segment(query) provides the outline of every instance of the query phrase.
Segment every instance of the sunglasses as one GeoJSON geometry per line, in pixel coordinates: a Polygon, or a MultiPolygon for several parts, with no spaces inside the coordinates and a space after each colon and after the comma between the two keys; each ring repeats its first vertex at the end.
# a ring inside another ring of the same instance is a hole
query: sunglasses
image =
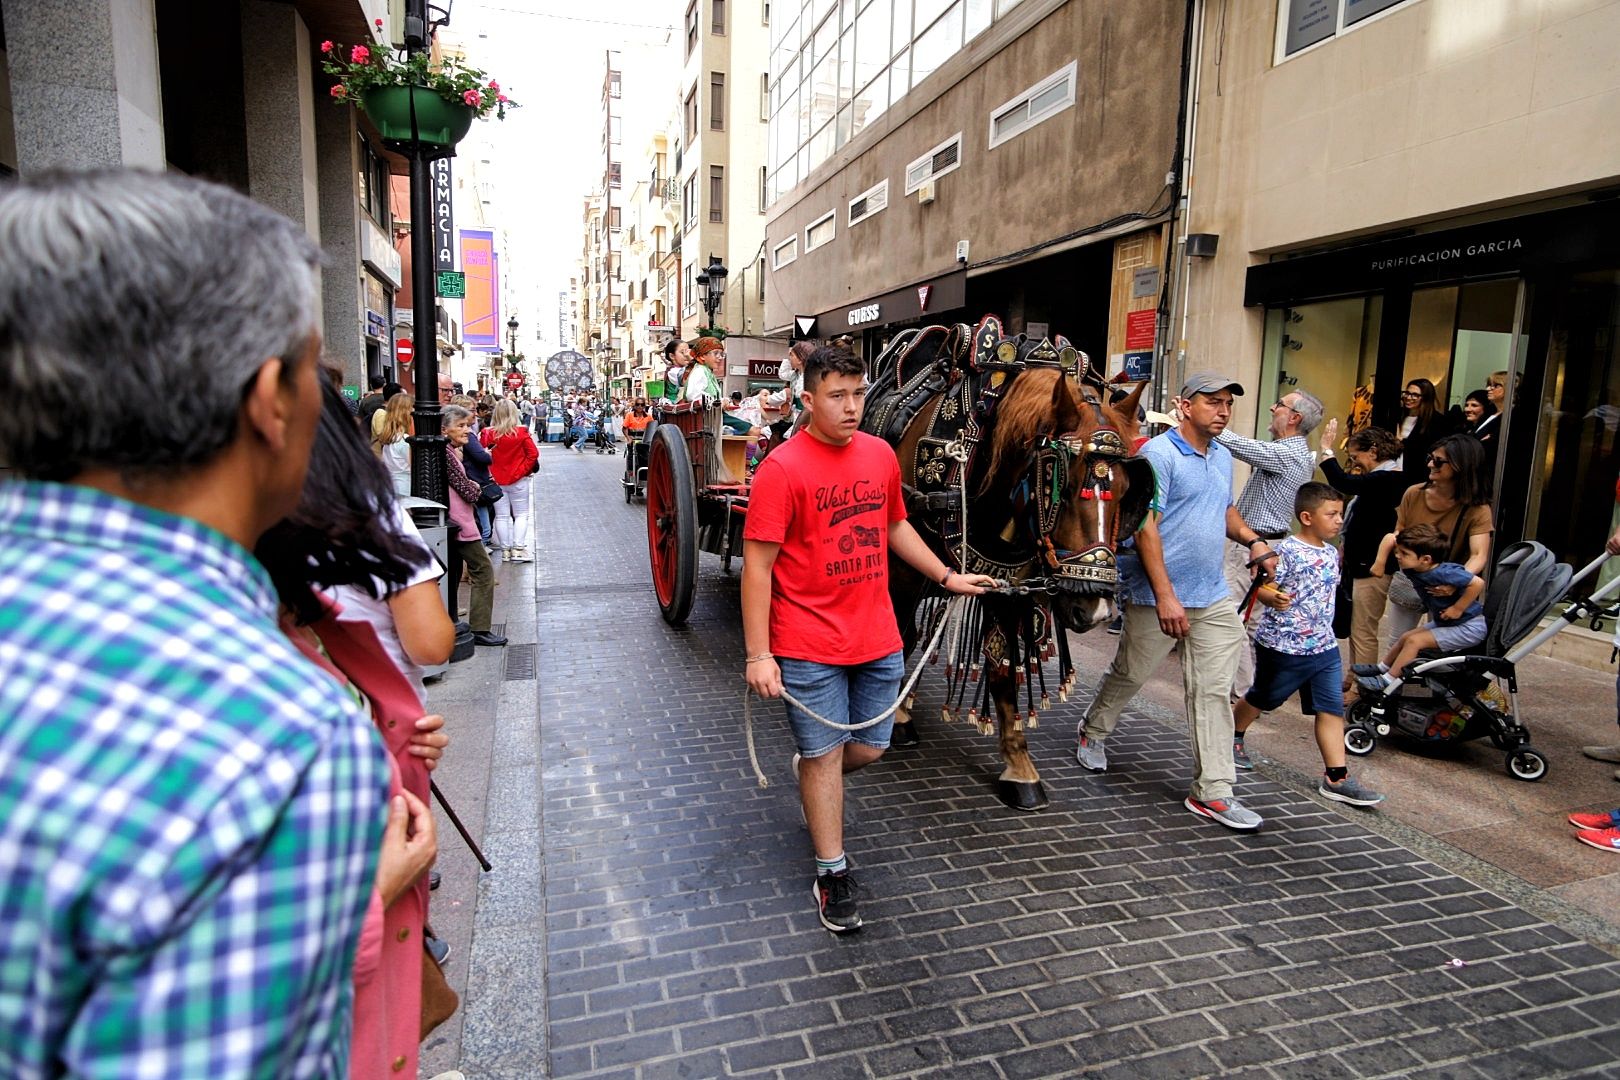
{"type": "Polygon", "coordinates": [[[1449,460],[1430,454],[1426,460],[1428,465],[1436,468],[1448,465],[1450,464],[1449,460]]]}

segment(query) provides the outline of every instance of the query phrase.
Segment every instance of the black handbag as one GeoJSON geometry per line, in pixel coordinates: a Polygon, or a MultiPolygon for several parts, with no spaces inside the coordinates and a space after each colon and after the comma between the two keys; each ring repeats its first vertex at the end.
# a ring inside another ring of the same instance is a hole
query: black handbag
{"type": "Polygon", "coordinates": [[[480,481],[480,503],[491,506],[504,497],[504,492],[499,484],[492,479],[480,481]]]}

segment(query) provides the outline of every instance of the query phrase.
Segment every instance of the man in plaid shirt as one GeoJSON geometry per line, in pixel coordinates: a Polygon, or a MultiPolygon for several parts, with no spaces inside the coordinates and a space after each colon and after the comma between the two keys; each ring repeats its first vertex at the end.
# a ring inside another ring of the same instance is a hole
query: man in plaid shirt
{"type": "Polygon", "coordinates": [[[0,318],[0,458],[22,475],[0,483],[0,992],[0,1077],[210,1078],[347,1077],[354,946],[373,885],[388,790],[388,762],[368,720],[340,687],[303,659],[278,630],[270,578],[249,553],[258,535],[297,505],[319,409],[317,251],[293,223],[226,189],[173,175],[112,172],[31,177],[0,192],[0,318]]]}

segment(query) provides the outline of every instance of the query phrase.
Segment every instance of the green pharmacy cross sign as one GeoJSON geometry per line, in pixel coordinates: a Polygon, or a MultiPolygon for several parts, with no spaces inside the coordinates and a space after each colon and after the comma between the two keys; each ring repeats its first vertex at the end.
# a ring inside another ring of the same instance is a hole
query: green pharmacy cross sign
{"type": "Polygon", "coordinates": [[[436,292],[439,297],[447,299],[464,299],[466,295],[466,281],[464,272],[454,271],[438,271],[436,277],[436,292]]]}

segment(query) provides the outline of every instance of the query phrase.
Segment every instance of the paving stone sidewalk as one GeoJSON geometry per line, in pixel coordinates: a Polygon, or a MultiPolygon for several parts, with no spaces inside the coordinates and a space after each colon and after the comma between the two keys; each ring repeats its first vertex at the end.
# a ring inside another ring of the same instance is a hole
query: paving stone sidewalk
{"type": "Polygon", "coordinates": [[[502,865],[479,883],[459,1059],[470,1077],[1042,1077],[1046,1076],[1469,1077],[1620,1075],[1620,965],[1612,956],[1369,830],[1358,820],[1260,776],[1243,782],[1243,797],[1268,820],[1259,834],[1235,835],[1182,809],[1191,751],[1178,727],[1134,710],[1110,742],[1111,772],[1087,774],[1071,758],[1079,701],[1053,709],[1029,740],[1053,801],[1048,812],[1019,816],[994,801],[994,740],[937,721],[937,685],[922,696],[924,742],[849,778],[848,850],[864,890],[865,931],[839,939],[820,928],[810,901],[809,849],[787,763],[792,750],[777,706],[756,709],[755,732],[771,787],[754,784],[743,739],[737,582],[704,555],[690,627],[665,628],[648,587],[643,506],[623,504],[616,458],[547,452],[535,484],[538,559],[532,634],[537,650],[538,744],[527,703],[496,695],[485,834],[502,865]]]}

